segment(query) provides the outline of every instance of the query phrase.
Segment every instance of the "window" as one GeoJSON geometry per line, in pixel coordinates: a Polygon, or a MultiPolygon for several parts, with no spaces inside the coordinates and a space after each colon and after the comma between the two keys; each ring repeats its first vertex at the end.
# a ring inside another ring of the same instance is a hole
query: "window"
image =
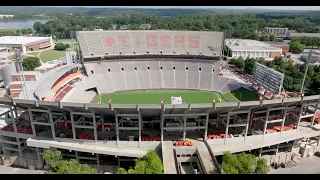
{"type": "Polygon", "coordinates": [[[90,55],[93,56],[93,54],[90,55]]]}
{"type": "Polygon", "coordinates": [[[108,55],[107,51],[105,54],[108,55]]]}
{"type": "Polygon", "coordinates": [[[94,71],[92,70],[91,69],[91,73],[94,74],[94,71]]]}
{"type": "Polygon", "coordinates": [[[188,71],[188,67],[186,67],[187,72],[188,71]]]}
{"type": "Polygon", "coordinates": [[[147,51],[147,54],[149,54],[149,51],[147,51]]]}
{"type": "Polygon", "coordinates": [[[175,70],[175,67],[173,67],[173,70],[175,70]]]}
{"type": "Polygon", "coordinates": [[[199,68],[199,71],[201,71],[201,68],[199,68]]]}
{"type": "Polygon", "coordinates": [[[137,67],[135,67],[135,70],[137,70],[137,67]]]}
{"type": "Polygon", "coordinates": [[[122,54],[121,50],[119,53],[120,54],[122,54]]]}
{"type": "Polygon", "coordinates": [[[162,54],[162,51],[160,51],[160,54],[162,54]]]}
{"type": "Polygon", "coordinates": [[[213,69],[213,72],[215,72],[215,69],[213,69]]]}
{"type": "Polygon", "coordinates": [[[110,68],[109,70],[108,68],[108,72],[111,72],[110,68]]]}
{"type": "Polygon", "coordinates": [[[161,71],[163,68],[164,67],[160,67],[161,71]]]}
{"type": "Polygon", "coordinates": [[[133,52],[133,54],[136,54],[136,52],[133,52]]]}
{"type": "Polygon", "coordinates": [[[124,71],[124,68],[121,68],[122,71],[124,71]]]}
{"type": "Polygon", "coordinates": [[[149,71],[150,69],[150,67],[146,67],[148,68],[149,71]]]}

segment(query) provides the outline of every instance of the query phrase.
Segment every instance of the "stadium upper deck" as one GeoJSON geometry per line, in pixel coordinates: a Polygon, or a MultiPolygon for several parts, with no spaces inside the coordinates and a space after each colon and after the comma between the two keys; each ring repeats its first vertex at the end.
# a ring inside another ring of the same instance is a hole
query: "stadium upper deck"
{"type": "Polygon", "coordinates": [[[132,55],[155,54],[178,55],[189,55],[221,56],[222,53],[224,37],[222,32],[194,31],[169,31],[165,30],[149,31],[127,30],[129,31],[81,31],[77,32],[78,41],[84,58],[95,57],[102,57],[110,55],[132,55]]]}

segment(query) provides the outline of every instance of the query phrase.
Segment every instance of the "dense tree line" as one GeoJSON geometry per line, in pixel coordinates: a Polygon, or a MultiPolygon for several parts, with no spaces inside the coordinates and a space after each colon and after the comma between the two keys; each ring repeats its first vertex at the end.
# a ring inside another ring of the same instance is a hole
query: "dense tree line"
{"type": "Polygon", "coordinates": [[[0,33],[0,37],[3,36],[19,36],[24,35],[33,34],[34,32],[32,28],[27,28],[29,29],[18,29],[15,31],[11,31],[9,30],[5,31],[1,31],[0,33]]]}
{"type": "Polygon", "coordinates": [[[292,40],[293,41],[298,41],[302,44],[309,47],[313,48],[315,47],[319,49],[320,45],[320,37],[307,37],[303,36],[305,37],[297,37],[292,40]]]}
{"type": "MultiPolygon", "coordinates": [[[[252,74],[254,63],[258,62],[265,65],[270,68],[272,68],[284,74],[285,76],[283,84],[285,90],[300,92],[302,81],[304,75],[305,69],[305,65],[294,64],[289,61],[284,61],[282,57],[277,57],[272,61],[266,61],[262,58],[257,59],[249,58],[245,60],[241,57],[239,58],[230,60],[229,63],[234,65],[239,68],[243,68],[246,73],[252,74]]],[[[320,66],[311,65],[309,66],[305,82],[305,91],[307,95],[314,95],[320,93],[319,86],[320,88],[320,66]]]]}
{"type": "MultiPolygon", "coordinates": [[[[128,29],[134,30],[139,29],[141,24],[152,24],[151,29],[184,30],[188,30],[201,31],[199,30],[221,31],[225,32],[227,36],[233,36],[231,37],[254,39],[260,40],[261,38],[258,31],[264,27],[287,27],[302,32],[313,27],[317,27],[317,24],[303,18],[298,18],[290,19],[286,18],[280,19],[266,19],[260,18],[253,14],[242,14],[236,15],[230,14],[226,15],[222,14],[199,14],[177,17],[168,17],[145,14],[133,14],[129,16],[120,16],[109,18],[101,18],[90,16],[60,16],[55,19],[43,24],[39,22],[36,22],[33,27],[38,34],[50,35],[51,34],[58,38],[70,38],[70,32],[73,31],[92,30],[97,28],[106,29],[112,29],[114,24],[118,30],[123,25],[128,25],[128,29]]],[[[267,40],[273,40],[275,37],[261,37],[267,40]]],[[[318,28],[312,32],[319,32],[318,28]]]]}

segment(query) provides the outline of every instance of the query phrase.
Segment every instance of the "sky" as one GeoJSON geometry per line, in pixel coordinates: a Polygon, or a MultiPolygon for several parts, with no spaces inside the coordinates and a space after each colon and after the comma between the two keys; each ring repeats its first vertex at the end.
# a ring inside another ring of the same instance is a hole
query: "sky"
{"type": "Polygon", "coordinates": [[[147,9],[151,8],[164,9],[172,8],[191,9],[212,8],[221,9],[246,9],[251,8],[258,9],[262,9],[281,10],[320,10],[320,6],[92,6],[90,7],[105,8],[147,8],[147,9]]]}

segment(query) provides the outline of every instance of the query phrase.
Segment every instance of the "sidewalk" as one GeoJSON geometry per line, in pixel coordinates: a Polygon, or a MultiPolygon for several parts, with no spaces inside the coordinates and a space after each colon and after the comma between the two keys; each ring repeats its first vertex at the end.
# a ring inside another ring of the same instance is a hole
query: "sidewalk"
{"type": "Polygon", "coordinates": [[[320,172],[320,162],[319,164],[320,157],[312,156],[314,157],[307,157],[300,161],[295,167],[291,168],[287,168],[273,169],[270,170],[269,174],[319,174],[320,172]]]}
{"type": "Polygon", "coordinates": [[[46,171],[38,170],[32,170],[20,168],[15,168],[8,166],[0,166],[0,174],[45,174],[46,171]]]}

